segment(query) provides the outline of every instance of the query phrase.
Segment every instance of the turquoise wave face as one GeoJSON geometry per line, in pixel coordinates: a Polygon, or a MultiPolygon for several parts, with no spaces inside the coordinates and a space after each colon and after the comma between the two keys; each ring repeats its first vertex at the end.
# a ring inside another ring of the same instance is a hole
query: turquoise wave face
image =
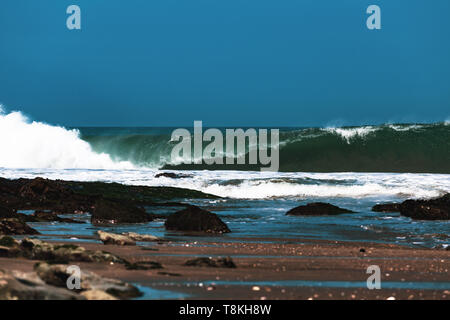
{"type": "MultiPolygon", "coordinates": [[[[280,128],[280,171],[293,172],[397,172],[450,173],[450,125],[443,123],[436,124],[410,124],[333,128],[280,128]]],[[[91,145],[95,152],[109,154],[114,161],[129,161],[140,167],[186,170],[259,170],[259,165],[188,165],[171,162],[171,153],[174,143],[170,141],[172,131],[176,128],[80,128],[81,137],[91,145]]],[[[248,153],[249,146],[245,149],[248,153]]]]}

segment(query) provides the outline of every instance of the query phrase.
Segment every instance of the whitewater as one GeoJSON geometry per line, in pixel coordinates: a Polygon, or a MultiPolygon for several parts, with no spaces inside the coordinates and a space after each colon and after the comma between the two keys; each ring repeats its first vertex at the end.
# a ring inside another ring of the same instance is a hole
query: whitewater
{"type": "Polygon", "coordinates": [[[114,162],[107,154],[94,152],[88,143],[80,139],[80,134],[78,130],[68,130],[59,126],[55,126],[39,122],[31,121],[20,112],[16,112],[6,113],[0,104],[0,149],[2,153],[0,157],[0,167],[11,168],[74,168],[97,169],[130,169],[134,167],[131,163],[126,161],[114,162]]]}
{"type": "MultiPolygon", "coordinates": [[[[126,135],[109,134],[84,137],[80,130],[61,127],[31,120],[18,111],[8,113],[0,108],[0,176],[12,179],[42,177],[53,179],[114,182],[132,185],[159,186],[169,186],[193,189],[220,196],[241,199],[265,199],[288,198],[308,199],[315,198],[371,198],[383,200],[401,198],[427,198],[439,196],[450,191],[450,174],[362,172],[274,172],[206,170],[197,170],[183,171],[187,178],[173,179],[164,177],[156,178],[155,175],[161,171],[161,164],[156,160],[151,166],[148,162],[138,162],[126,155],[145,152],[145,145],[152,149],[153,157],[167,160],[167,155],[170,145],[167,139],[169,134],[148,135],[127,132],[126,135]],[[140,141],[145,138],[145,144],[135,146],[128,153],[116,152],[117,146],[127,141],[140,141]],[[150,146],[149,141],[155,142],[156,136],[158,140],[150,146]]],[[[282,142],[284,148],[288,148],[306,139],[315,139],[318,135],[322,139],[341,139],[343,146],[357,144],[380,131],[391,130],[397,132],[411,134],[407,131],[422,130],[425,125],[389,125],[382,127],[369,126],[354,128],[325,128],[287,131],[282,142]]]]}

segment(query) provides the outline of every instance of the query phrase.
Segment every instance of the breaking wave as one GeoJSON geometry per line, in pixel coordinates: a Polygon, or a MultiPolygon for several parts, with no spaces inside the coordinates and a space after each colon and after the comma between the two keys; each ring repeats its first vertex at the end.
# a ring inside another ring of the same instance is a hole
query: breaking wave
{"type": "MultiPolygon", "coordinates": [[[[138,169],[213,170],[230,170],[259,171],[260,165],[183,165],[179,159],[175,162],[171,162],[171,153],[174,143],[170,141],[172,131],[176,128],[66,128],[29,120],[20,112],[7,113],[0,110],[0,167],[7,168],[138,169]]],[[[393,124],[352,127],[304,128],[280,128],[280,171],[289,172],[400,172],[423,173],[450,173],[450,127],[447,122],[432,124],[393,124]]]]}
{"type": "Polygon", "coordinates": [[[40,122],[31,121],[20,112],[6,113],[0,105],[0,150],[2,150],[0,157],[0,167],[9,168],[58,168],[113,169],[133,168],[135,166],[131,162],[125,161],[114,162],[109,155],[101,152],[99,153],[94,152],[88,142],[81,139],[79,131],[75,129],[69,130],[62,127],[50,125],[40,122]]]}

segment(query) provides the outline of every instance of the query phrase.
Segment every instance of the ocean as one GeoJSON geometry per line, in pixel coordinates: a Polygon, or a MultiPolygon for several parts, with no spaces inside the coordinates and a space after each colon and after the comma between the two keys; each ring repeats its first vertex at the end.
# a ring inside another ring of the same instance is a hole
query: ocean
{"type": "MultiPolygon", "coordinates": [[[[450,126],[448,122],[429,124],[392,124],[352,127],[304,128],[280,128],[280,172],[260,172],[251,167],[223,167],[215,168],[205,165],[189,168],[184,167],[178,158],[174,163],[169,157],[174,143],[170,141],[172,128],[66,128],[28,120],[21,112],[4,113],[0,114],[0,149],[0,176],[11,179],[40,177],[69,180],[115,182],[132,185],[169,186],[193,189],[223,197],[218,200],[181,200],[200,205],[218,214],[229,226],[233,232],[219,237],[223,239],[261,238],[316,239],[384,242],[426,247],[447,246],[450,242],[450,221],[414,221],[395,213],[374,213],[370,208],[377,203],[402,201],[411,198],[431,198],[450,192],[450,126]],[[286,212],[293,207],[313,201],[328,202],[358,212],[334,217],[285,217],[286,212]],[[183,173],[187,177],[175,179],[154,176],[164,169],[183,173]]],[[[36,223],[34,227],[48,235],[58,236],[92,234],[97,228],[89,224],[83,225],[36,223]]],[[[160,220],[135,226],[111,226],[110,231],[128,231],[147,232],[166,237],[178,237],[183,236],[165,231],[160,220]]]]}

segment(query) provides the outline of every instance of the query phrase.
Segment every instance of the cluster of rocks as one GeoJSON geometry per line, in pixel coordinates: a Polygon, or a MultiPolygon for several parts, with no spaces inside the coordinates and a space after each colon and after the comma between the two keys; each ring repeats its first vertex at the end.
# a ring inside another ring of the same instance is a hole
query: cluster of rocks
{"type": "Polygon", "coordinates": [[[68,290],[67,281],[72,274],[69,270],[68,262],[95,262],[116,263],[124,265],[127,269],[133,265],[126,260],[108,252],[88,250],[82,247],[70,244],[54,244],[35,239],[26,238],[20,241],[8,236],[0,236],[0,257],[13,258],[21,257],[26,259],[43,261],[36,264],[32,273],[26,273],[0,270],[0,299],[50,299],[54,300],[65,299],[85,299],[94,300],[125,299],[137,297],[141,295],[140,291],[135,287],[122,281],[104,278],[90,272],[81,271],[80,283],[81,287],[75,290],[68,290]]]}
{"type": "MultiPolygon", "coordinates": [[[[387,213],[394,212],[398,212],[402,215],[417,220],[450,220],[450,194],[445,195],[434,199],[424,200],[407,200],[401,203],[388,203],[378,204],[372,207],[372,211],[377,212],[383,212],[387,213]]],[[[301,216],[310,216],[335,215],[353,213],[353,211],[335,206],[329,203],[315,202],[293,208],[286,213],[286,215],[301,216]]]]}
{"type": "Polygon", "coordinates": [[[42,260],[54,263],[83,262],[110,262],[124,264],[128,263],[127,261],[113,254],[103,251],[95,250],[97,251],[88,250],[80,246],[69,244],[54,244],[35,239],[26,238],[20,241],[8,236],[0,236],[0,257],[5,257],[10,258],[21,257],[33,260],[42,260]]]}
{"type": "Polygon", "coordinates": [[[73,275],[70,271],[69,265],[57,264],[50,264],[43,262],[36,264],[33,272],[26,273],[15,271],[8,271],[0,270],[0,300],[96,300],[111,300],[135,298],[143,295],[136,287],[127,283],[117,280],[101,277],[91,272],[80,270],[79,287],[72,290],[68,289],[68,279],[73,275]]]}
{"type": "Polygon", "coordinates": [[[407,200],[401,203],[378,204],[371,209],[376,212],[400,212],[401,215],[414,219],[419,220],[450,220],[450,194],[445,194],[444,196],[433,199],[425,200],[407,200]]]}
{"type": "MultiPolygon", "coordinates": [[[[20,210],[36,210],[34,218],[43,221],[62,221],[57,218],[57,214],[76,214],[88,212],[92,214],[92,222],[99,223],[139,223],[149,221],[149,215],[144,212],[143,206],[165,206],[164,200],[184,198],[218,198],[218,197],[193,190],[179,188],[163,187],[128,186],[115,183],[89,182],[77,182],[57,180],[50,180],[41,178],[12,180],[0,178],[0,218],[27,218],[16,212],[20,210]]],[[[169,206],[174,205],[169,202],[169,206]]]]}

